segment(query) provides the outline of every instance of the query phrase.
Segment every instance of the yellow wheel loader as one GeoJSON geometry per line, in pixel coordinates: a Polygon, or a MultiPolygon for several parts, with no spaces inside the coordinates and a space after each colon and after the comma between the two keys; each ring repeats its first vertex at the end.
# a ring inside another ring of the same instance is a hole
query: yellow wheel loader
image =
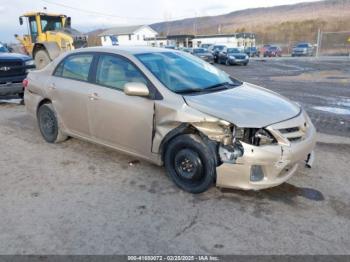
{"type": "Polygon", "coordinates": [[[38,12],[30,12],[32,13],[27,13],[19,17],[19,22],[22,26],[25,18],[28,28],[28,34],[22,37],[15,34],[16,39],[21,42],[26,52],[34,58],[37,70],[44,67],[63,52],[87,46],[87,36],[82,34],[71,28],[71,18],[61,14],[53,14],[38,12]]]}

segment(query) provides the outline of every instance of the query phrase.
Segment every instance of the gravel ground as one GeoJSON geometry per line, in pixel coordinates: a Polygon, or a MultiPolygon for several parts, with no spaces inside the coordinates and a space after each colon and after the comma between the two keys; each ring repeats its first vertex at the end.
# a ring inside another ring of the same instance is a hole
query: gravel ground
{"type": "MultiPolygon", "coordinates": [[[[45,143],[41,137],[34,120],[25,113],[24,107],[15,103],[0,103],[0,254],[235,254],[350,254],[350,173],[350,146],[349,129],[340,130],[335,137],[331,128],[319,136],[316,148],[316,161],[313,169],[303,169],[287,183],[272,189],[256,192],[214,188],[200,195],[192,195],[181,191],[167,178],[164,169],[96,145],[74,139],[55,145],[45,143]]],[[[310,109],[314,104],[308,99],[312,93],[326,97],[325,87],[309,86],[305,83],[283,86],[276,82],[271,88],[285,94],[292,94],[310,109]]],[[[254,61],[247,67],[231,67],[224,70],[231,70],[242,79],[261,84],[268,83],[266,70],[258,71],[260,63],[266,68],[275,68],[275,62],[268,63],[254,61]]],[[[349,86],[336,85],[328,97],[348,96],[349,86]]],[[[319,112],[321,117],[334,124],[341,119],[347,121],[348,117],[319,112]]],[[[318,122],[318,128],[326,126],[318,122]]]]}

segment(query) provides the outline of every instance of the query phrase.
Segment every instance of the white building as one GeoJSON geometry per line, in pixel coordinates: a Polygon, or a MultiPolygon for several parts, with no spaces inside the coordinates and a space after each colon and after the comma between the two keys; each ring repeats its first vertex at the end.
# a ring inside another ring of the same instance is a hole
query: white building
{"type": "Polygon", "coordinates": [[[116,27],[106,30],[98,36],[101,38],[101,45],[104,46],[120,45],[121,46],[144,46],[148,44],[148,40],[147,42],[146,39],[153,39],[157,37],[158,33],[150,27],[146,25],[140,25],[136,26],[116,27]]]}
{"type": "Polygon", "coordinates": [[[224,34],[202,35],[170,35],[166,37],[160,37],[149,39],[145,39],[148,41],[148,45],[155,46],[162,46],[167,45],[179,47],[200,47],[201,45],[205,45],[224,44],[236,47],[240,47],[242,48],[256,46],[256,38],[255,34],[251,33],[235,33],[233,34],[224,34]]]}

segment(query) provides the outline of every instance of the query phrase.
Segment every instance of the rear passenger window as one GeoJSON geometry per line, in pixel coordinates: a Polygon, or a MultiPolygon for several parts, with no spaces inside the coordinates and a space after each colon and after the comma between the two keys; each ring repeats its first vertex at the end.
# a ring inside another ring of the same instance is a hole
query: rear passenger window
{"type": "Polygon", "coordinates": [[[91,64],[93,59],[93,55],[91,54],[78,54],[80,55],[75,55],[67,57],[56,69],[54,75],[66,78],[74,79],[77,80],[88,81],[89,72],[91,64]]]}
{"type": "Polygon", "coordinates": [[[116,56],[108,55],[101,55],[98,62],[96,74],[96,83],[113,89],[119,90],[123,90],[126,83],[131,82],[141,82],[147,85],[147,81],[145,78],[137,68],[130,62],[125,59],[116,56]]]}

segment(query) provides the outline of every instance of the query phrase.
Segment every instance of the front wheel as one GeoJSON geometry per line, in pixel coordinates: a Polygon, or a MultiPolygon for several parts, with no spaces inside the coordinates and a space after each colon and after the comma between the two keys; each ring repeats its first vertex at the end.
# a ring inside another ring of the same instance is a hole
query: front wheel
{"type": "Polygon", "coordinates": [[[177,186],[186,191],[192,193],[201,193],[209,189],[213,185],[216,174],[216,169],[215,160],[210,149],[199,136],[191,134],[187,134],[185,135],[181,135],[173,139],[166,148],[164,158],[164,162],[167,173],[177,186]]]}
{"type": "Polygon", "coordinates": [[[35,53],[34,61],[35,59],[35,64],[37,69],[41,69],[43,68],[51,62],[51,60],[48,54],[45,50],[40,50],[35,53]]]}
{"type": "Polygon", "coordinates": [[[229,61],[229,59],[226,59],[225,65],[226,64],[228,66],[230,66],[231,65],[229,61]]]}

